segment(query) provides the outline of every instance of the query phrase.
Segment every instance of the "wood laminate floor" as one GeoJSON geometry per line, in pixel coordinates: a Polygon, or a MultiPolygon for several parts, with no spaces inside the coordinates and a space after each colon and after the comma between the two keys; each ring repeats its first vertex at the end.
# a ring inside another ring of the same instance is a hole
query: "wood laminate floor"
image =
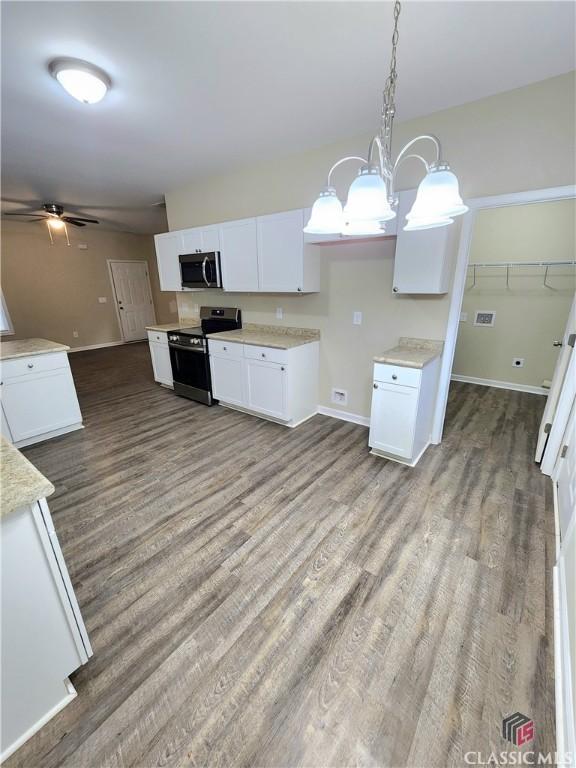
{"type": "Polygon", "coordinates": [[[24,451],[57,488],[50,507],[94,649],[94,657],[72,677],[79,696],[5,763],[8,768],[163,766],[448,766],[465,764],[464,752],[514,749],[500,738],[502,716],[519,711],[535,719],[536,740],[527,747],[546,752],[555,748],[551,575],[554,541],[550,486],[532,462],[543,399],[538,396],[456,383],[451,390],[444,443],[428,450],[415,470],[368,455],[366,428],[318,415],[294,431],[220,406],[210,409],[178,397],[153,383],[146,343],[70,355],[87,429],[24,451]]]}

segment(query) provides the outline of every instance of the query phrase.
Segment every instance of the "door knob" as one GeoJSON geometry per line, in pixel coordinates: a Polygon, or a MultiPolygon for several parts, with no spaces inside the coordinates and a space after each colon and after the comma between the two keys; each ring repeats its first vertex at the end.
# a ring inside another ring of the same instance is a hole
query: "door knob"
{"type": "Polygon", "coordinates": [[[397,380],[397,376],[396,374],[392,374],[392,380],[397,380]]]}
{"type": "Polygon", "coordinates": [[[376,383],[374,383],[373,386],[374,389],[378,389],[378,384],[376,383]]]}
{"type": "Polygon", "coordinates": [[[27,366],[30,370],[31,369],[35,366],[31,363],[28,363],[27,366]]]}

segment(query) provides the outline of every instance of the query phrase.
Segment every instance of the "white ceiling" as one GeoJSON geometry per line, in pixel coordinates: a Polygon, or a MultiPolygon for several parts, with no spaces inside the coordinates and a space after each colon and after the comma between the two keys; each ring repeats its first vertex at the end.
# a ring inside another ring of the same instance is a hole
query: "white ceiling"
{"type": "MultiPolygon", "coordinates": [[[[99,217],[104,226],[151,233],[164,229],[163,210],[152,206],[166,191],[205,175],[244,165],[271,152],[289,153],[377,129],[381,92],[389,66],[392,2],[47,2],[2,2],[3,199],[10,201],[57,201],[99,217]],[[89,60],[110,73],[114,87],[99,105],[75,103],[47,73],[47,62],[63,55],[89,60]]],[[[402,3],[398,57],[397,120],[404,120],[554,76],[574,68],[574,4],[570,2],[409,2],[402,3]]],[[[4,202],[4,210],[22,210],[21,202],[4,202]]]]}

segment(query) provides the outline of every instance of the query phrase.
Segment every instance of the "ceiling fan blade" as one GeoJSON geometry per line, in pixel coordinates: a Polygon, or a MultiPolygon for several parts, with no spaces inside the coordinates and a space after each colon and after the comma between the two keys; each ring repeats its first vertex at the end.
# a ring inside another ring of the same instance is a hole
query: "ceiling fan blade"
{"type": "Polygon", "coordinates": [[[86,224],[80,221],[66,217],[62,217],[62,220],[66,221],[66,223],[79,227],[84,227],[87,225],[86,224]]]}
{"type": "Polygon", "coordinates": [[[4,216],[41,216],[42,218],[46,218],[46,216],[45,216],[39,212],[36,212],[32,211],[28,213],[22,213],[2,212],[3,217],[4,216]]]}
{"type": "Polygon", "coordinates": [[[72,223],[82,222],[98,224],[99,222],[98,220],[92,219],[73,216],[63,216],[62,219],[67,222],[72,223]]]}

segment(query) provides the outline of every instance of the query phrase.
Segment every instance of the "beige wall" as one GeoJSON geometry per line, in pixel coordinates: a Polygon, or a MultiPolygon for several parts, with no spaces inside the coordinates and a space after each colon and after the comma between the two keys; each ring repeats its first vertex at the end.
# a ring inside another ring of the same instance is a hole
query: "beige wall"
{"type": "MultiPolygon", "coordinates": [[[[367,416],[371,394],[371,356],[395,344],[400,334],[444,339],[449,297],[399,297],[392,294],[393,244],[364,244],[322,249],[322,293],[309,297],[277,297],[206,292],[179,296],[180,311],[187,314],[194,303],[239,305],[247,322],[274,322],[274,307],[283,306],[285,325],[319,327],[322,331],[321,403],[330,407],[330,387],[342,387],[349,391],[348,411],[367,416]],[[360,327],[352,325],[352,310],[364,312],[364,323],[360,327]]],[[[464,196],[471,197],[574,183],[574,77],[573,73],[395,126],[395,147],[420,132],[436,132],[442,139],[445,155],[459,175],[464,196]]],[[[166,191],[167,211],[170,230],[301,207],[312,204],[331,164],[342,155],[364,153],[368,140],[367,135],[292,156],[270,158],[259,164],[207,179],[194,179],[184,188],[166,191]]],[[[417,184],[419,170],[406,166],[401,173],[399,188],[408,188],[417,184]]],[[[341,193],[352,176],[344,168],[335,180],[341,193]]]]}
{"type": "MultiPolygon", "coordinates": [[[[552,344],[553,339],[562,339],[575,289],[574,267],[549,267],[547,282],[553,289],[543,286],[544,268],[513,267],[510,271],[508,289],[506,285],[506,270],[502,268],[478,269],[474,288],[471,269],[462,308],[468,319],[460,324],[453,370],[453,374],[541,387],[543,382],[552,378],[558,351],[552,344]],[[482,309],[496,311],[495,327],[474,327],[474,312],[482,309]],[[524,368],[514,368],[511,361],[514,357],[525,358],[524,368]]],[[[529,261],[561,261],[575,259],[575,200],[567,200],[479,211],[475,223],[470,254],[470,263],[529,261]]]]}
{"type": "Polygon", "coordinates": [[[148,261],[157,321],[168,322],[177,318],[175,294],[159,291],[153,236],[107,231],[87,227],[80,231],[71,227],[69,248],[62,236],[55,236],[55,245],[51,247],[46,227],[42,223],[31,224],[3,220],[1,234],[2,256],[1,266],[2,288],[15,330],[14,338],[44,337],[76,348],[121,340],[107,264],[107,259],[144,259],[148,261]],[[100,304],[97,298],[106,296],[108,303],[100,304]],[[88,247],[85,251],[78,248],[79,243],[86,243],[88,247]],[[78,330],[78,339],[73,336],[73,330],[78,330]]]}

